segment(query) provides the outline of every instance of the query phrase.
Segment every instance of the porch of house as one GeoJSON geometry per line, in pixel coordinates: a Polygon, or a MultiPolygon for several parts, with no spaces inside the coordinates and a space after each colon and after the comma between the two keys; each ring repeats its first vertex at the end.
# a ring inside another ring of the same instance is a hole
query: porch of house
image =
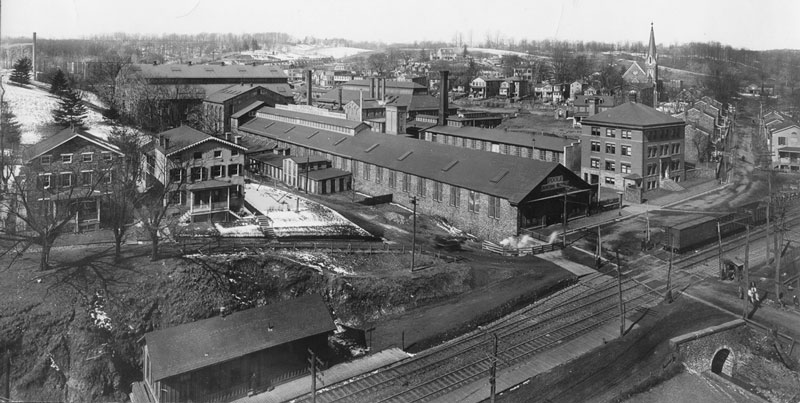
{"type": "Polygon", "coordinates": [[[800,172],[800,147],[785,147],[778,150],[778,158],[775,164],[775,168],[788,172],[793,172],[795,173],[800,172]]]}
{"type": "Polygon", "coordinates": [[[213,221],[228,221],[231,217],[230,213],[239,210],[243,204],[243,197],[240,185],[234,185],[228,182],[213,180],[194,183],[188,187],[188,200],[186,200],[191,221],[195,222],[212,220],[213,221]]]}

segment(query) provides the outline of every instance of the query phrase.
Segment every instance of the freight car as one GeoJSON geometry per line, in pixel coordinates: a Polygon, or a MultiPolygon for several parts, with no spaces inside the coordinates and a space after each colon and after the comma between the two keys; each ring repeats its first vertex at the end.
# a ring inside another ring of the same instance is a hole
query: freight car
{"type": "Polygon", "coordinates": [[[758,201],[738,207],[735,212],[729,213],[722,216],[695,216],[673,226],[666,228],[667,237],[664,241],[664,249],[669,250],[671,246],[676,253],[682,253],[708,245],[718,240],[718,224],[720,233],[723,238],[745,231],[745,224],[752,226],[763,224],[766,220],[766,206],[762,206],[758,201]],[[669,240],[671,236],[671,245],[669,240]]]}

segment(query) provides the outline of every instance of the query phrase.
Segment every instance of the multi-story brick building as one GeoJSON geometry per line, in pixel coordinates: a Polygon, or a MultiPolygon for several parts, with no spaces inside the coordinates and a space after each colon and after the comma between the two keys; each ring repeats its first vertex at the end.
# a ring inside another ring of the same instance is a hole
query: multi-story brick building
{"type": "Polygon", "coordinates": [[[582,123],[582,145],[581,174],[586,181],[621,190],[633,187],[646,191],[662,187],[669,181],[679,182],[684,179],[685,122],[638,103],[626,103],[622,105],[584,119],[582,123]]]}
{"type": "Polygon", "coordinates": [[[240,112],[247,113],[263,106],[274,106],[278,104],[294,103],[290,93],[280,94],[260,85],[244,84],[230,86],[207,96],[203,101],[203,109],[209,128],[215,133],[227,133],[231,131],[231,116],[240,112]]]}
{"type": "Polygon", "coordinates": [[[23,168],[21,176],[27,178],[27,183],[19,189],[24,192],[28,202],[28,207],[37,211],[29,211],[25,214],[48,214],[57,215],[69,209],[74,218],[66,224],[68,228],[77,231],[100,228],[103,219],[102,212],[102,198],[110,184],[115,180],[115,161],[124,156],[118,147],[98,137],[79,129],[67,128],[23,151],[23,168]]]}

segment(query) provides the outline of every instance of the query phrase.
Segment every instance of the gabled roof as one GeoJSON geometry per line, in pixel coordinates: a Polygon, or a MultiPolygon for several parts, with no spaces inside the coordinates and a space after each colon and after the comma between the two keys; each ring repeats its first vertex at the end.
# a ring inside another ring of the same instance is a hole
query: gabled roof
{"type": "Polygon", "coordinates": [[[301,112],[292,110],[279,109],[266,106],[258,110],[257,116],[262,117],[267,114],[305,121],[311,121],[345,128],[357,131],[368,128],[368,125],[358,121],[354,121],[333,117],[301,112]]]}
{"type": "Polygon", "coordinates": [[[256,118],[239,127],[240,132],[269,137],[277,140],[376,165],[424,178],[441,182],[509,200],[513,204],[519,203],[535,189],[551,173],[557,169],[567,170],[556,163],[456,147],[413,139],[402,136],[390,135],[368,131],[353,136],[260,118],[256,118]],[[317,135],[308,136],[317,130],[317,135]]]}
{"type": "MultiPolygon", "coordinates": [[[[406,81],[386,80],[385,83],[387,89],[390,88],[418,89],[424,89],[428,87],[411,81],[406,81]]],[[[344,83],[343,86],[360,86],[364,87],[369,88],[370,83],[370,79],[358,79],[356,80],[351,80],[344,83]]]]}
{"type": "Polygon", "coordinates": [[[320,295],[308,295],[286,301],[233,313],[224,317],[219,316],[151,332],[144,335],[150,358],[153,382],[159,380],[216,364],[314,335],[323,334],[336,329],[328,308],[320,295]]]}
{"type": "Polygon", "coordinates": [[[149,64],[137,64],[132,66],[132,71],[137,71],[146,77],[183,78],[205,78],[209,79],[218,78],[238,78],[242,79],[275,78],[287,78],[283,71],[274,66],[262,65],[257,66],[247,65],[208,65],[164,64],[155,65],[149,64]]]}
{"type": "Polygon", "coordinates": [[[602,112],[596,114],[587,118],[583,119],[583,124],[617,125],[636,127],[642,127],[668,125],[685,124],[684,120],[674,118],[655,109],[638,103],[629,102],[602,112]]]}
{"type": "Polygon", "coordinates": [[[207,95],[204,101],[214,103],[222,103],[235,97],[246,93],[252,91],[259,89],[271,91],[270,89],[262,85],[244,84],[234,84],[236,85],[231,85],[223,89],[207,95]]]}
{"type": "Polygon", "coordinates": [[[770,129],[772,133],[783,131],[789,128],[794,127],[800,128],[800,125],[792,121],[788,120],[770,126],[770,129]]]}
{"type": "Polygon", "coordinates": [[[47,153],[57,147],[74,139],[79,138],[94,144],[101,148],[119,155],[123,155],[119,148],[109,142],[80,129],[65,128],[59,132],[29,147],[23,151],[23,161],[27,163],[36,158],[47,153]]]}
{"type": "Polygon", "coordinates": [[[166,151],[168,156],[185,150],[206,142],[213,141],[218,142],[227,146],[245,151],[247,148],[215,136],[208,134],[185,125],[176,128],[168,130],[159,134],[159,136],[169,140],[169,147],[166,151]]]}
{"type": "Polygon", "coordinates": [[[517,131],[508,131],[497,129],[488,129],[470,126],[459,127],[445,126],[437,126],[424,130],[427,132],[450,135],[472,139],[529,147],[558,151],[563,152],[564,148],[574,143],[578,143],[578,140],[571,140],[567,138],[547,135],[543,135],[517,131]]]}
{"type": "Polygon", "coordinates": [[[645,72],[638,63],[639,62],[634,61],[625,72],[622,76],[625,77],[629,75],[629,73],[634,76],[639,77],[645,78],[646,77],[646,73],[645,72]],[[640,74],[634,74],[634,71],[636,71],[640,74]]]}

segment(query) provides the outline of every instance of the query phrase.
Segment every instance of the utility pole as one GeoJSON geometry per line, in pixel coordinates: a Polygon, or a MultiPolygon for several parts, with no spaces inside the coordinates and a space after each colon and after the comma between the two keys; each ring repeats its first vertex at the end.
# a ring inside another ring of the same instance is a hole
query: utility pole
{"type": "Polygon", "coordinates": [[[625,325],[624,310],[622,291],[622,279],[621,281],[622,274],[621,267],[622,269],[621,261],[619,255],[619,251],[617,248],[616,253],[617,266],[618,276],[618,284],[619,300],[620,322],[620,337],[624,336],[625,325]]]}
{"type": "Polygon", "coordinates": [[[490,403],[495,403],[496,395],[496,378],[498,355],[498,338],[497,333],[494,333],[493,336],[494,341],[493,345],[493,349],[492,364],[490,371],[490,403]]]}
{"type": "Polygon", "coordinates": [[[669,234],[670,256],[668,270],[666,290],[665,299],[667,303],[672,303],[673,301],[671,290],[671,272],[673,267],[674,249],[673,235],[671,230],[669,234]]]}
{"type": "Polygon", "coordinates": [[[412,196],[411,203],[413,206],[412,221],[413,221],[412,244],[411,270],[413,271],[415,265],[416,233],[416,214],[417,200],[416,196],[412,196]]]}
{"type": "Polygon", "coordinates": [[[720,279],[724,281],[724,272],[722,260],[723,248],[722,243],[721,230],[719,221],[717,221],[718,246],[718,257],[719,271],[720,279]]]}
{"type": "MultiPolygon", "coordinates": [[[[310,365],[311,377],[311,395],[312,403],[316,403],[316,386],[318,366],[322,367],[323,363],[310,348],[307,350],[310,355],[308,361],[310,365]]],[[[319,371],[321,374],[322,372],[320,369],[319,371]]]]}
{"type": "Polygon", "coordinates": [[[568,188],[565,188],[564,199],[563,214],[563,218],[562,222],[563,228],[562,247],[565,248],[567,247],[566,237],[567,235],[567,202],[568,188]]]}
{"type": "Polygon", "coordinates": [[[599,271],[602,261],[602,246],[601,233],[601,229],[600,225],[598,225],[597,230],[597,252],[596,263],[596,267],[599,271]]]}
{"type": "Polygon", "coordinates": [[[646,245],[649,245],[650,239],[650,229],[649,212],[649,208],[647,204],[647,201],[645,201],[645,205],[646,211],[645,209],[646,229],[646,234],[645,239],[646,245]]]}
{"type": "MultiPolygon", "coordinates": [[[[749,255],[750,229],[750,225],[746,223],[746,236],[745,255],[743,279],[744,283],[744,290],[747,290],[749,287],[749,255]]],[[[747,298],[743,298],[743,319],[747,319],[748,306],[748,302],[747,298]]]]}
{"type": "Polygon", "coordinates": [[[780,277],[782,258],[783,253],[784,245],[782,222],[781,227],[777,227],[777,222],[776,227],[777,232],[776,237],[780,237],[779,244],[779,248],[775,250],[776,256],[775,279],[775,301],[779,303],[782,307],[783,305],[780,292],[781,290],[781,281],[780,277]]]}
{"type": "Polygon", "coordinates": [[[310,163],[310,150],[307,154],[307,159],[305,173],[305,184],[304,189],[306,194],[308,194],[309,177],[310,163]]]}

